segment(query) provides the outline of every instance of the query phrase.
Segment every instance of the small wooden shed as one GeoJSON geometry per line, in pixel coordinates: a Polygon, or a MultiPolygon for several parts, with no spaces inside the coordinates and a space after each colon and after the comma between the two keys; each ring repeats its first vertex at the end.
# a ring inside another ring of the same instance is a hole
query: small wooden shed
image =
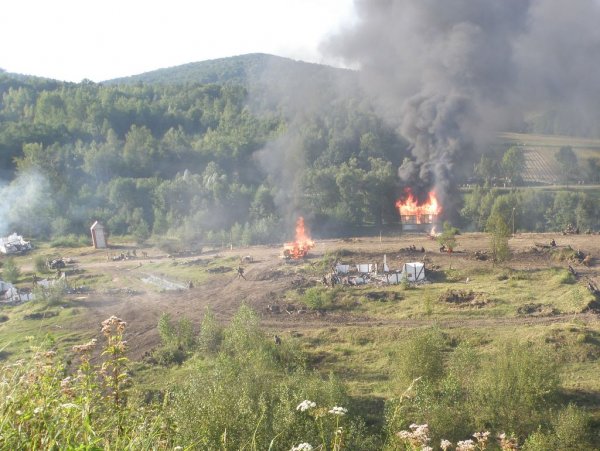
{"type": "Polygon", "coordinates": [[[90,227],[93,245],[97,249],[104,249],[108,247],[107,238],[104,227],[98,220],[90,227]]]}

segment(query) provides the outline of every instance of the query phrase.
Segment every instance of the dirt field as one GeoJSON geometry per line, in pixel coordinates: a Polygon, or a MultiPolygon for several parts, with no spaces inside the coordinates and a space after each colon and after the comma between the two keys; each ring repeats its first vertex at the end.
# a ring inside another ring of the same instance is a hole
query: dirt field
{"type": "MultiPolygon", "coordinates": [[[[244,301],[259,312],[264,326],[276,332],[336,326],[373,327],[380,325],[396,325],[400,327],[418,327],[434,320],[427,318],[394,319],[352,311],[312,312],[292,303],[285,297],[290,291],[320,285],[321,274],[317,269],[324,256],[337,252],[344,263],[382,263],[384,253],[391,270],[398,269],[404,261],[424,261],[427,269],[447,270],[454,267],[467,275],[493,266],[489,259],[483,261],[474,257],[477,251],[485,253],[489,247],[489,238],[484,234],[466,234],[458,237],[458,247],[453,254],[441,253],[436,241],[422,235],[407,235],[397,238],[363,238],[319,241],[304,261],[285,261],[280,258],[281,248],[264,246],[204,252],[196,255],[168,256],[156,249],[145,249],[148,258],[135,257],[130,260],[111,261],[106,251],[65,251],[75,261],[73,274],[83,274],[69,278],[74,285],[86,277],[101,276],[104,282],[88,293],[70,295],[84,313],[77,321],[64,326],[66,330],[98,330],[98,323],[111,315],[117,315],[129,323],[128,341],[131,345],[131,357],[136,359],[159,343],[156,325],[162,313],[169,312],[175,319],[183,315],[199,325],[206,308],[210,307],[220,321],[227,322],[244,301]],[[242,264],[246,280],[237,276],[237,266],[242,264]],[[268,305],[277,305],[280,309],[275,313],[268,311],[268,305]],[[252,261],[240,261],[245,256],[251,257],[252,261]],[[190,280],[193,288],[187,288],[190,280]]],[[[574,262],[558,261],[550,257],[548,244],[554,237],[558,249],[572,248],[600,258],[600,235],[519,234],[509,241],[513,256],[504,269],[531,271],[556,267],[565,269],[570,263],[577,272],[577,283],[583,287],[590,281],[600,286],[600,260],[590,267],[574,262]]],[[[459,314],[435,320],[444,327],[486,327],[492,324],[496,327],[535,324],[554,324],[570,319],[573,314],[512,317],[463,316],[459,314]]],[[[594,313],[580,313],[578,319],[590,324],[598,325],[598,315],[594,313]]],[[[389,292],[400,290],[398,285],[377,288],[389,292]]]]}

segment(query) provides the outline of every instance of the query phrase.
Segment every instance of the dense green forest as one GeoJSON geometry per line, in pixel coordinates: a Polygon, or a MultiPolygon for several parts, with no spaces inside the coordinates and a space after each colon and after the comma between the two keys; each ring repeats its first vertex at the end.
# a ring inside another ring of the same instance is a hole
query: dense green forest
{"type": "MultiPolygon", "coordinates": [[[[357,226],[375,226],[399,221],[394,203],[402,189],[396,170],[409,155],[409,145],[393,128],[381,119],[361,94],[352,72],[262,55],[248,55],[152,73],[146,76],[97,84],[86,80],[76,84],[0,72],[0,166],[7,185],[2,189],[5,205],[0,225],[4,234],[15,228],[30,236],[51,237],[84,233],[94,219],[104,221],[114,235],[130,234],[141,242],[154,234],[173,237],[188,243],[262,243],[282,239],[299,213],[307,217],[315,232],[357,226]]],[[[578,193],[555,194],[511,193],[511,209],[516,206],[519,228],[540,230],[557,229],[572,221],[583,228],[598,228],[598,212],[590,195],[578,193]],[[535,204],[535,218],[525,218],[532,213],[527,203],[535,204]]],[[[505,192],[486,189],[469,195],[462,216],[452,216],[461,226],[481,228],[497,202],[508,202],[505,192]]]]}

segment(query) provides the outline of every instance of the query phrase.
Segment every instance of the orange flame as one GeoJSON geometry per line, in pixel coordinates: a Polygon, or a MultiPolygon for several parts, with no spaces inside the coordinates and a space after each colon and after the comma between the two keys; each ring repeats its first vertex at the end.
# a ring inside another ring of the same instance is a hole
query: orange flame
{"type": "Polygon", "coordinates": [[[406,223],[425,224],[432,223],[437,215],[441,213],[442,209],[433,190],[429,192],[427,201],[419,204],[419,201],[414,197],[409,187],[405,191],[407,195],[406,200],[399,200],[396,202],[396,206],[399,210],[402,221],[406,223]]]}
{"type": "Polygon", "coordinates": [[[299,259],[305,257],[310,249],[314,247],[314,241],[309,237],[305,228],[303,217],[299,217],[296,223],[296,236],[294,242],[286,242],[284,245],[283,257],[288,258],[299,259]]]}

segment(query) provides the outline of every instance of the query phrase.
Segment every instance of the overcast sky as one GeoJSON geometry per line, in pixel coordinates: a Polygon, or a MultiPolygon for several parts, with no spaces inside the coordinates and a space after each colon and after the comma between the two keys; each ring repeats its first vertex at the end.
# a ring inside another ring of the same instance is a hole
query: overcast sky
{"type": "Polygon", "coordinates": [[[84,79],[100,81],[187,63],[254,52],[269,53],[312,62],[334,63],[319,56],[318,45],[322,39],[353,19],[353,0],[87,0],[13,0],[2,3],[0,21],[0,68],[7,71],[78,82],[84,79]]]}

